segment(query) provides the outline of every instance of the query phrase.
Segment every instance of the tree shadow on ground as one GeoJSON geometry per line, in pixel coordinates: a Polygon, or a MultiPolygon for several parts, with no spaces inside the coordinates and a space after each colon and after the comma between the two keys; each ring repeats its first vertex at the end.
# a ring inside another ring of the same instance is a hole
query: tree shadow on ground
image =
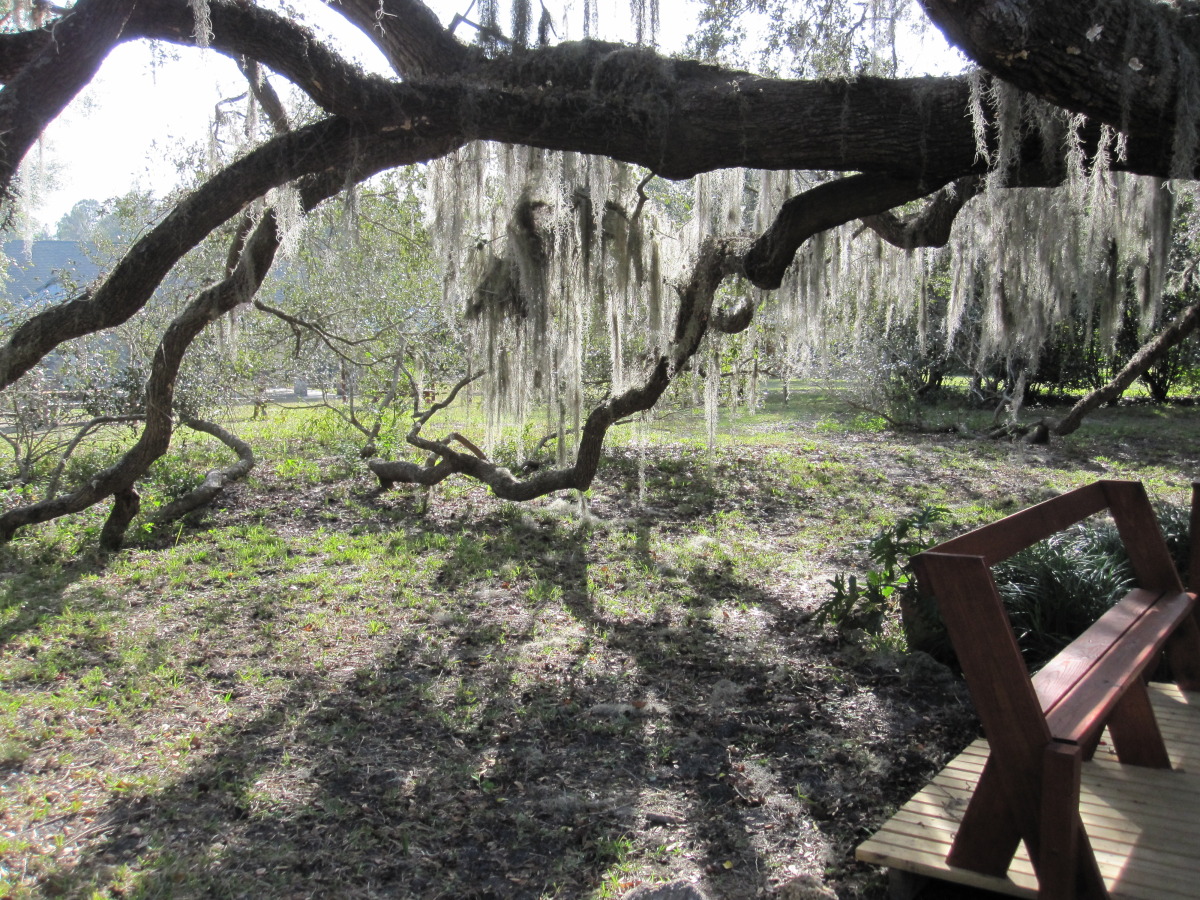
{"type": "MultiPolygon", "coordinates": [[[[0,617],[7,619],[0,626],[0,651],[17,636],[35,630],[44,623],[58,617],[71,601],[72,589],[89,576],[102,573],[107,568],[107,557],[96,555],[86,556],[65,565],[32,565],[11,548],[0,548],[0,617]]],[[[102,593],[88,599],[104,601],[102,593]]]]}
{"type": "MultiPolygon", "coordinates": [[[[509,512],[465,526],[435,580],[457,594],[454,602],[415,616],[385,653],[328,678],[303,677],[259,716],[226,725],[176,781],[137,796],[115,797],[91,828],[102,838],[87,849],[73,870],[44,885],[48,894],[73,895],[125,879],[144,896],[278,896],[523,898],[620,894],[639,879],[682,875],[703,879],[718,897],[751,898],[782,874],[844,868],[850,846],[886,806],[932,769],[924,746],[962,726],[941,711],[954,691],[907,683],[885,663],[847,659],[837,645],[819,640],[798,611],[781,598],[739,579],[721,559],[700,554],[672,582],[685,601],[634,609],[621,605],[587,534],[571,524],[509,512]],[[874,697],[881,689],[898,695],[886,705],[874,697]]],[[[860,869],[844,874],[846,891],[860,896],[875,877],[860,869]]],[[[630,546],[649,571],[656,559],[633,531],[630,546]]]]}

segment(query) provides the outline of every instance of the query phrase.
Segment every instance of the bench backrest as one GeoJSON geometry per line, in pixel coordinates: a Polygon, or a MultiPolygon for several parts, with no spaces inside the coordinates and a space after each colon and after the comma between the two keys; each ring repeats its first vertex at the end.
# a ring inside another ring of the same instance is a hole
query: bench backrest
{"type": "Polygon", "coordinates": [[[928,553],[982,557],[988,568],[1100,511],[1110,510],[1133,567],[1137,586],[1149,589],[1182,591],[1183,587],[1144,488],[1140,482],[1107,480],[1096,482],[1053,498],[935,547],[928,553]]]}
{"type": "MultiPolygon", "coordinates": [[[[1131,562],[1137,588],[1132,604],[1144,596],[1149,604],[1161,595],[1182,593],[1183,587],[1144,488],[1139,482],[1101,481],[1067,493],[946,542],[913,558],[913,565],[922,587],[935,596],[990,742],[1005,746],[1004,757],[1012,764],[1033,769],[1040,764],[1041,749],[1052,737],[1044,710],[1057,700],[1041,695],[1031,680],[990,569],[994,564],[1100,511],[1110,510],[1131,562]]],[[[1072,737],[1078,736],[1079,728],[1071,728],[1072,737]]],[[[1043,684],[1042,695],[1050,685],[1043,684]]],[[[1083,730],[1094,730],[1089,723],[1083,730]]]]}

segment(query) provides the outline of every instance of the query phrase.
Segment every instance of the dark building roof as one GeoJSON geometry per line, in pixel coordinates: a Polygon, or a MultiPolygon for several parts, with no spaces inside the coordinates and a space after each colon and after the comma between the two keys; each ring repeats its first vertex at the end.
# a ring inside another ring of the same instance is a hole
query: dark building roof
{"type": "Polygon", "coordinates": [[[2,247],[6,262],[6,278],[2,288],[4,294],[24,305],[44,305],[60,301],[74,294],[94,280],[100,273],[100,269],[87,254],[82,242],[45,240],[27,242],[18,240],[5,242],[2,247]]]}

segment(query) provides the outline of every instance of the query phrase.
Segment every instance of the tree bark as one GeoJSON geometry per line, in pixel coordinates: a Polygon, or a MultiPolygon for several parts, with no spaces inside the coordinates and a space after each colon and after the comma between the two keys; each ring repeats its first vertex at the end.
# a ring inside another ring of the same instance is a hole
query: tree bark
{"type": "Polygon", "coordinates": [[[140,494],[131,486],[116,492],[113,497],[112,509],[101,531],[98,542],[101,549],[108,552],[115,552],[122,547],[126,530],[140,509],[140,494]]]}
{"type": "Polygon", "coordinates": [[[1180,165],[1193,172],[1199,78],[1200,26],[1193,4],[1162,3],[1143,0],[1106,0],[1102,3],[1046,2],[1042,0],[921,0],[922,7],[948,40],[993,75],[1052,104],[1108,124],[1128,134],[1131,140],[1157,144],[1160,172],[1180,165]],[[1181,137],[1191,149],[1176,144],[1181,137]],[[1179,151],[1191,158],[1177,159],[1179,151]]]}
{"type": "Polygon", "coordinates": [[[431,10],[418,0],[339,0],[330,5],[366,34],[388,59],[397,75],[403,78],[432,74],[447,75],[461,70],[467,63],[471,55],[467,47],[461,44],[444,28],[431,10]]]}

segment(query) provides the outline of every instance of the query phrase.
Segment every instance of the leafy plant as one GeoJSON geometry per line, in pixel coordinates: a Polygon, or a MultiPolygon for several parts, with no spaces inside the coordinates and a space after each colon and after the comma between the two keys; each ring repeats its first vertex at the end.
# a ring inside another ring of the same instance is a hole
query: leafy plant
{"type": "Polygon", "coordinates": [[[930,546],[932,526],[946,518],[947,508],[926,504],[911,515],[903,517],[865,542],[868,558],[878,566],[867,573],[863,583],[853,574],[838,573],[830,582],[834,590],[833,595],[818,607],[815,620],[819,624],[832,624],[842,629],[861,629],[874,636],[882,633],[887,616],[916,591],[916,582],[910,567],[911,557],[930,546]]]}
{"type": "MultiPolygon", "coordinates": [[[[994,567],[993,575],[1019,645],[1030,667],[1035,667],[1048,660],[1095,621],[1133,586],[1134,576],[1117,529],[1110,520],[1084,521],[1019,553],[994,567]]],[[[905,630],[910,650],[923,650],[945,661],[953,661],[953,652],[933,598],[913,592],[905,598],[912,600],[905,612],[905,630]]],[[[1158,508],[1158,518],[1178,570],[1186,572],[1190,548],[1188,508],[1165,505],[1158,508]]]]}
{"type": "Polygon", "coordinates": [[[161,457],[153,463],[148,472],[148,479],[152,481],[166,499],[174,499],[183,495],[197,487],[204,480],[204,472],[200,462],[178,453],[170,453],[161,457]]]}

